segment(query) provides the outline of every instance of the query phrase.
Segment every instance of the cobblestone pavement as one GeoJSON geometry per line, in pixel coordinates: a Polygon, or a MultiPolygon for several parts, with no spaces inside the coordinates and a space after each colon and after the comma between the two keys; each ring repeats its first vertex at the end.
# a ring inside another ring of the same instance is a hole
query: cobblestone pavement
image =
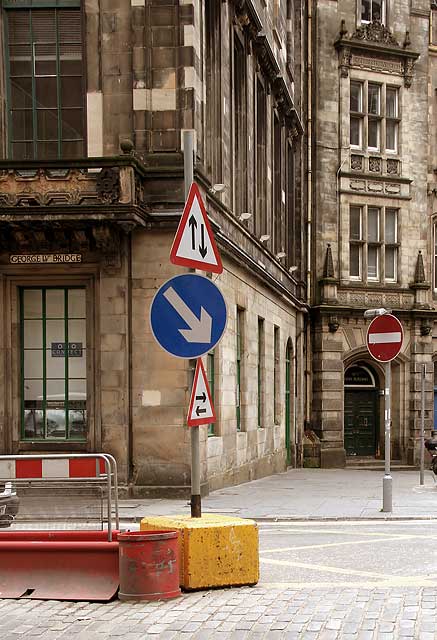
{"type": "Polygon", "coordinates": [[[22,638],[52,640],[105,640],[111,638],[130,640],[162,639],[235,640],[253,639],[284,640],[300,639],[309,640],[395,640],[403,638],[413,638],[419,640],[434,640],[437,636],[437,588],[368,589],[346,588],[318,589],[271,589],[260,586],[186,594],[179,599],[165,602],[130,603],[115,601],[109,604],[83,603],[64,603],[56,601],[0,601],[0,637],[4,640],[16,640],[22,638]]]}
{"type": "Polygon", "coordinates": [[[261,578],[258,586],[187,593],[177,599],[160,602],[123,603],[117,600],[105,604],[26,600],[0,600],[0,640],[40,639],[45,640],[105,640],[109,639],[136,640],[160,639],[233,640],[255,639],[350,640],[395,640],[406,638],[417,640],[437,640],[437,557],[434,550],[437,540],[434,522],[322,522],[273,522],[260,524],[260,546],[261,578]]]}

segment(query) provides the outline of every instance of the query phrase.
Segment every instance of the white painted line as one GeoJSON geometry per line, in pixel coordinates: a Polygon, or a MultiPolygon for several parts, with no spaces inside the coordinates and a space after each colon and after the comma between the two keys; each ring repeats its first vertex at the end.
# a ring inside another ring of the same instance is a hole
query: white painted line
{"type": "Polygon", "coordinates": [[[369,344],[393,343],[400,343],[402,340],[401,332],[392,332],[388,333],[370,333],[368,337],[369,344]]]}

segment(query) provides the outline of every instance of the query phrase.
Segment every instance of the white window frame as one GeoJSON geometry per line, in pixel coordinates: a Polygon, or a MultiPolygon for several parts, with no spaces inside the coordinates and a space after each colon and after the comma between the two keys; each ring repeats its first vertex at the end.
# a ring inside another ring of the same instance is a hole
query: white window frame
{"type": "MultiPolygon", "coordinates": [[[[362,16],[362,0],[359,0],[358,5],[358,12],[359,22],[362,24],[370,24],[373,20],[373,0],[370,0],[371,6],[371,20],[363,20],[361,16],[362,16]]],[[[387,4],[386,0],[382,0],[382,13],[380,22],[385,25],[386,24],[387,10],[387,4]]]]}
{"type": "Polygon", "coordinates": [[[393,85],[387,85],[366,80],[362,80],[351,78],[349,88],[349,128],[351,119],[354,118],[360,121],[359,140],[359,144],[351,144],[351,129],[349,129],[349,145],[351,150],[360,150],[364,152],[386,154],[391,155],[399,155],[399,130],[401,121],[400,114],[400,87],[393,85]],[[369,86],[374,86],[378,87],[378,113],[369,113],[369,86]],[[350,101],[352,85],[360,85],[360,105],[361,111],[352,111],[350,101]],[[395,94],[395,116],[387,116],[387,89],[393,90],[395,94]],[[387,148],[387,123],[394,122],[395,130],[395,149],[387,148]],[[376,146],[369,145],[369,126],[371,121],[376,122],[377,130],[377,137],[376,146]]]}

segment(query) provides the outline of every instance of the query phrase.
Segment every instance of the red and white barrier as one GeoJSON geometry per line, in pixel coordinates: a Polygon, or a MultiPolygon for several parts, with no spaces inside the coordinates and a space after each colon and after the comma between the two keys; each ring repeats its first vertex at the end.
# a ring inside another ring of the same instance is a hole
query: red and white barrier
{"type": "Polygon", "coordinates": [[[87,458],[41,459],[30,459],[0,460],[0,479],[4,480],[19,479],[61,479],[84,478],[96,478],[106,474],[104,458],[87,458]]]}

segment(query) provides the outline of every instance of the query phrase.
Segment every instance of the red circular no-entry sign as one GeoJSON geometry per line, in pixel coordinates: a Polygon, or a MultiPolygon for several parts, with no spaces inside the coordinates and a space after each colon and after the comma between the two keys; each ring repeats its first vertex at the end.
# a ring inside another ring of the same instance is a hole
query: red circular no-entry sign
{"type": "Polygon", "coordinates": [[[367,347],[369,352],[373,358],[381,362],[388,362],[394,359],[399,353],[402,347],[403,337],[403,330],[402,325],[396,317],[390,314],[385,314],[374,318],[368,327],[367,336],[367,347]]]}

